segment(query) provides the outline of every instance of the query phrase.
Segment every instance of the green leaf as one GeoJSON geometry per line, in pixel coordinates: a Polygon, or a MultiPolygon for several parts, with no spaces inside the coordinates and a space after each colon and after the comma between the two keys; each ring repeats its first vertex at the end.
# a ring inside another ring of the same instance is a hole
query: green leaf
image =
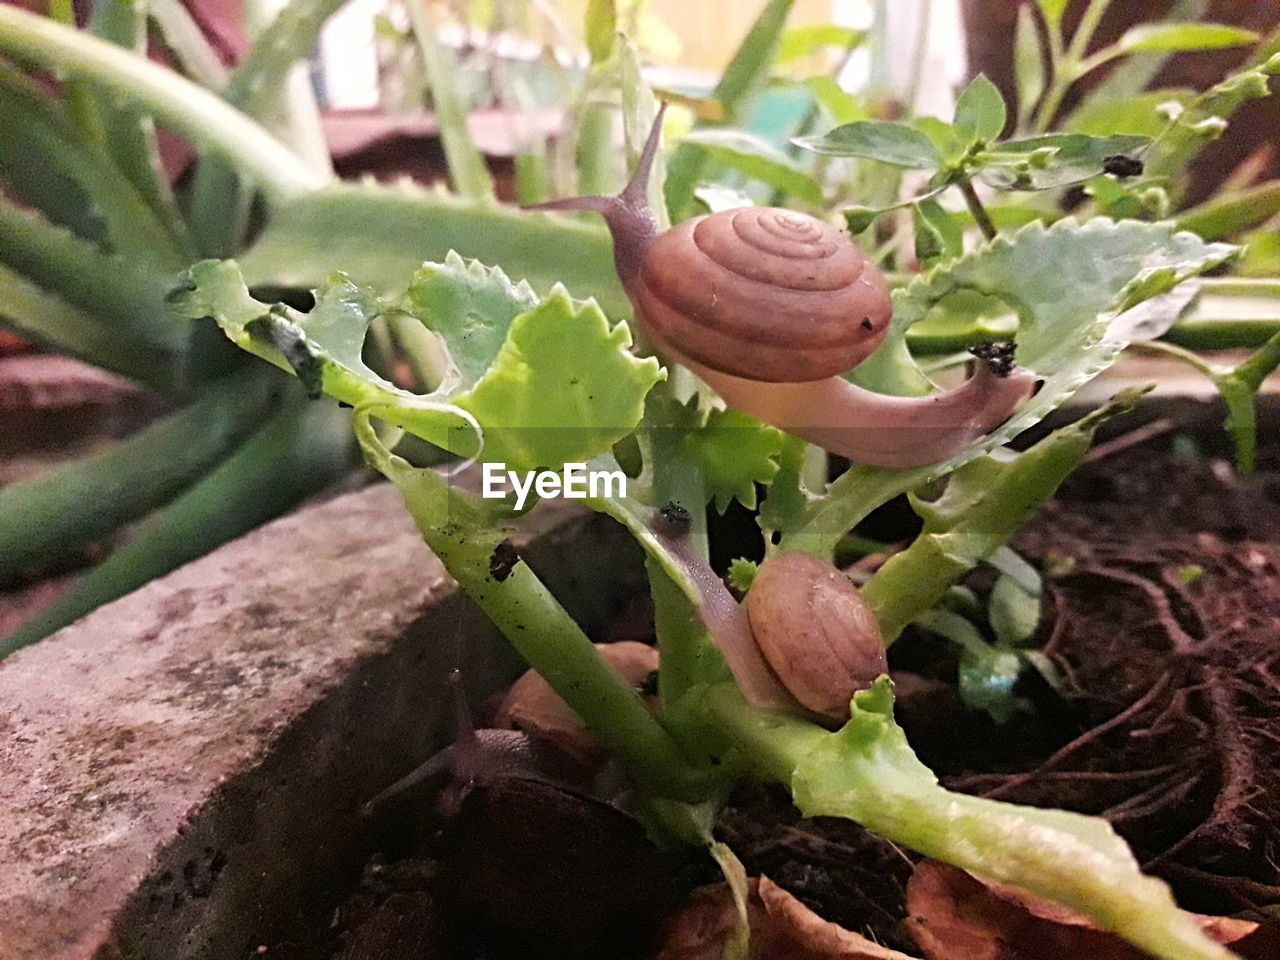
{"type": "Polygon", "coordinates": [[[1040,100],[1045,90],[1045,65],[1041,54],[1040,39],[1033,10],[1030,5],[1024,4],[1019,6],[1014,45],[1014,68],[1016,80],[1019,126],[1022,126],[1040,100]]]}
{"type": "Polygon", "coordinates": [[[963,254],[963,232],[952,216],[935,199],[925,199],[914,205],[914,220],[917,237],[917,252],[919,256],[922,234],[931,237],[925,248],[935,251],[932,257],[920,257],[922,265],[933,266],[936,262],[954,259],[963,254]]]}
{"type": "Polygon", "coordinates": [[[936,609],[916,619],[916,624],[956,644],[961,650],[958,667],[957,684],[961,699],[967,707],[985,712],[998,723],[1007,723],[1015,714],[1032,709],[1028,703],[1014,694],[1014,689],[1025,663],[1018,653],[988,644],[974,624],[963,616],[947,610],[936,609]]]}
{"type": "Polygon", "coordinates": [[[727,575],[730,586],[741,593],[748,592],[758,571],[758,564],[754,561],[743,558],[737,558],[731,562],[727,575]]]}
{"type": "Polygon", "coordinates": [[[564,463],[585,461],[609,448],[633,430],[643,416],[645,394],[666,375],[654,358],[640,359],[630,353],[631,336],[625,322],[612,326],[594,302],[575,303],[561,286],[535,308],[515,318],[507,338],[487,373],[467,392],[451,397],[454,403],[474,416],[485,432],[484,460],[506,462],[511,469],[558,468],[564,463]]]}
{"type": "Polygon", "coordinates": [[[962,158],[972,144],[972,137],[967,135],[965,131],[951,124],[934,117],[925,116],[915,118],[911,125],[926,136],[933,145],[945,163],[954,164],[962,158]]]}
{"type": "Polygon", "coordinates": [[[714,159],[752,179],[760,181],[812,204],[820,204],[822,200],[822,188],[792,158],[760,137],[738,130],[717,129],[694,131],[682,138],[680,142],[702,148],[714,159]]]}
{"type": "Polygon", "coordinates": [[[1012,577],[1002,574],[996,581],[989,602],[989,617],[992,630],[1001,645],[1011,647],[1020,645],[1033,636],[1040,623],[1040,595],[1027,590],[1012,577]]]}
{"type": "Polygon", "coordinates": [[[616,41],[617,25],[617,12],[614,0],[588,0],[584,21],[584,30],[588,51],[593,63],[603,63],[611,56],[616,41]]]}
{"type": "Polygon", "coordinates": [[[781,37],[775,59],[775,63],[780,65],[810,56],[826,48],[833,47],[843,50],[853,50],[867,38],[865,31],[837,24],[812,24],[788,29],[781,37]]]}
{"type": "Polygon", "coordinates": [[[1231,960],[1231,953],[1208,938],[1176,904],[1166,884],[1143,874],[1127,845],[1103,819],[1058,810],[1029,808],[950,792],[939,785],[936,776],[914,755],[901,728],[894,722],[892,684],[883,676],[873,688],[854,695],[851,721],[835,734],[795,736],[791,754],[801,754],[790,779],[794,798],[804,816],[847,816],[886,838],[999,883],[1009,884],[1066,906],[1162,960],[1231,960]]]}
{"type": "Polygon", "coordinates": [[[441,389],[470,389],[492,366],[516,317],[534,308],[539,300],[527,283],[513,283],[500,268],[487,267],[475,260],[465,261],[452,251],[442,263],[428,263],[415,273],[405,298],[404,309],[443,339],[452,363],[441,389]]]}
{"type": "Polygon", "coordinates": [[[250,352],[298,376],[313,395],[321,392],[377,416],[455,454],[507,462],[512,469],[559,468],[563,463],[589,460],[632,431],[642,416],[645,394],[664,374],[656,359],[633,357],[629,330],[623,322],[612,327],[594,302],[576,303],[560,285],[539,303],[525,284],[514,284],[499,271],[466,264],[456,257],[421,270],[400,309],[439,332],[447,348],[458,350],[442,385],[431,394],[416,395],[384,379],[365,365],[361,354],[370,321],[386,308],[378,298],[339,273],[316,293],[316,307],[304,314],[279,303],[271,307],[252,299],[234,262],[208,260],[189,269],[187,284],[172,297],[177,312],[186,317],[213,317],[233,341],[250,352]]]}
{"type": "Polygon", "coordinates": [[[756,484],[770,484],[777,474],[782,447],[782,433],[776,429],[763,424],[735,410],[723,410],[712,412],[703,428],[685,433],[680,447],[688,462],[700,470],[707,488],[707,494],[720,513],[724,513],[734,498],[750,510],[756,507],[756,484]]]}
{"type": "Polygon", "coordinates": [[[1067,131],[1101,137],[1117,135],[1132,135],[1156,138],[1169,126],[1171,112],[1179,112],[1195,95],[1194,91],[1183,89],[1163,89],[1145,92],[1128,98],[1112,100],[1087,98],[1065,122],[1064,127],[1067,131]]]}
{"type": "Polygon", "coordinates": [[[941,165],[942,159],[934,145],[927,136],[904,124],[880,121],[858,121],[835,128],[826,134],[796,138],[792,142],[801,147],[823,155],[865,158],[909,169],[935,169],[941,165]]]}
{"type": "Polygon", "coordinates": [[[954,122],[956,126],[968,132],[975,141],[984,142],[995,140],[1003,131],[1007,118],[1007,109],[1001,92],[985,75],[979,74],[959,96],[955,110],[954,122]]]}
{"type": "Polygon", "coordinates": [[[1237,249],[1223,244],[1209,244],[1166,223],[1114,222],[1097,217],[1083,226],[1071,218],[1046,227],[1038,222],[999,237],[958,260],[940,266],[894,293],[894,320],[882,346],[851,373],[851,380],[867,388],[902,395],[921,395],[936,389],[915,363],[907,349],[906,330],[967,293],[985,314],[991,301],[1003,301],[1018,318],[1017,362],[1043,378],[1041,389],[1001,427],[945,463],[912,471],[890,471],[856,465],[833,483],[827,496],[807,505],[800,518],[789,512],[781,549],[804,549],[824,555],[875,506],[928,480],[946,474],[1005,443],[1039,421],[1115,360],[1124,341],[1107,338],[1113,316],[1231,259],[1237,249]]]}
{"type": "Polygon", "coordinates": [[[1252,44],[1259,39],[1259,35],[1252,31],[1222,24],[1202,23],[1158,23],[1141,25],[1130,28],[1115,45],[1122,53],[1153,52],[1180,52],[1229,48],[1252,44]]]}
{"type": "Polygon", "coordinates": [[[443,262],[450,251],[503,267],[509,276],[523,277],[539,294],[545,294],[559,281],[582,297],[595,297],[609,315],[630,316],[631,307],[617,280],[608,232],[600,224],[522,212],[504,205],[475,205],[442,192],[371,184],[343,184],[318,190],[277,210],[255,245],[239,259],[250,285],[305,289],[320,286],[334,271],[345,271],[358,285],[369,286],[384,297],[399,297],[423,261],[443,262]]]}
{"type": "Polygon", "coordinates": [[[1060,24],[1070,0],[1036,0],[1037,4],[1051,27],[1056,29],[1060,24]]]}
{"type": "Polygon", "coordinates": [[[979,159],[978,176],[989,185],[999,189],[1036,190],[1054,189],[1082,182],[1103,172],[1104,160],[1119,155],[1130,156],[1148,146],[1151,141],[1145,137],[1124,136],[1092,137],[1081,134],[1051,134],[1031,138],[1007,141],[985,152],[979,159]]]}
{"type": "Polygon", "coordinates": [[[813,97],[815,102],[826,118],[838,125],[868,118],[867,108],[857,96],[845,90],[831,77],[821,76],[807,79],[803,82],[813,97]]]}
{"type": "Polygon", "coordinates": [[[1241,191],[1226,192],[1180,214],[1177,220],[1179,228],[1193,232],[1208,240],[1224,239],[1234,237],[1251,228],[1262,225],[1280,213],[1280,180],[1273,180],[1241,191]]]}

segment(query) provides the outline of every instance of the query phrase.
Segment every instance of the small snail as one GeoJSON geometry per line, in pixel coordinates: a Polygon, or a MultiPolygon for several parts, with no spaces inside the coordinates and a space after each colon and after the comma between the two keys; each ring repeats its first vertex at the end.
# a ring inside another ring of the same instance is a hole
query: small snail
{"type": "Polygon", "coordinates": [[[794,552],[772,556],[761,565],[744,601],[751,630],[762,655],[791,694],[807,709],[834,721],[848,720],[852,694],[870,687],[878,677],[888,672],[886,652],[873,611],[845,574],[836,567],[810,554],[794,552]]]}
{"type": "Polygon", "coordinates": [[[866,359],[884,340],[892,316],[886,280],[848,235],[808,215],[779,208],[740,208],[694,218],[660,234],[647,200],[647,183],[658,146],[662,115],[660,109],[631,182],[617,197],[591,196],[557,200],[527,209],[592,211],[603,215],[613,238],[616,271],[632,303],[639,326],[661,352],[692,369],[732,407],[859,463],[890,468],[916,467],[944,460],[1002,423],[1034,390],[1036,379],[1030,372],[979,356],[975,375],[956,389],[923,397],[891,397],[858,388],[840,376],[866,359]]]}
{"type": "Polygon", "coordinates": [[[738,602],[683,532],[672,531],[656,512],[648,527],[698,591],[697,615],[715,643],[744,698],[753,706],[835,722],[847,721],[852,694],[870,687],[888,668],[885,650],[873,611],[844,573],[827,561],[806,553],[790,552],[769,557],[759,567],[743,604],[738,602]]]}

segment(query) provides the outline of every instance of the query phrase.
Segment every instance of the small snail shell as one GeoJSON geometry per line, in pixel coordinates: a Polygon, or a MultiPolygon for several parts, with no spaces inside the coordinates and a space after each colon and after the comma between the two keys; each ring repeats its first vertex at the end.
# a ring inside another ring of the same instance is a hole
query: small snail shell
{"type": "Polygon", "coordinates": [[[603,215],[613,237],[616,271],[635,309],[636,321],[663,354],[683,363],[714,389],[730,406],[859,463],[890,468],[918,467],[945,460],[1003,423],[1034,390],[1036,377],[1011,365],[1008,354],[996,360],[979,356],[976,374],[958,388],[921,397],[886,396],[858,388],[839,376],[869,356],[885,338],[891,315],[890,297],[882,276],[847,235],[809,216],[775,208],[750,208],[722,212],[683,223],[660,235],[647,201],[647,180],[657,151],[662,114],[660,110],[633,179],[618,197],[583,197],[554,201],[530,209],[592,211],[603,215]]]}
{"type": "Polygon", "coordinates": [[[768,558],[759,568],[745,602],[752,634],[764,657],[788,691],[806,708],[836,722],[847,720],[853,693],[870,687],[878,677],[888,672],[886,652],[873,611],[844,573],[831,564],[807,553],[785,553],[768,558]]]}
{"type": "MultiPolygon", "coordinates": [[[[528,670],[511,686],[498,708],[494,721],[497,727],[514,727],[554,744],[584,763],[591,763],[603,756],[605,751],[580,718],[536,671],[528,670]]],[[[618,672],[630,686],[640,687],[659,664],[659,654],[655,648],[635,641],[596,644],[596,649],[601,658],[618,672]]]]}
{"type": "Polygon", "coordinates": [[[741,208],[689,220],[657,237],[646,254],[632,292],[636,306],[655,339],[678,345],[682,354],[711,369],[757,381],[792,382],[826,379],[853,368],[873,352],[883,340],[891,318],[889,295],[882,274],[843,233],[810,216],[776,208],[741,208]]]}

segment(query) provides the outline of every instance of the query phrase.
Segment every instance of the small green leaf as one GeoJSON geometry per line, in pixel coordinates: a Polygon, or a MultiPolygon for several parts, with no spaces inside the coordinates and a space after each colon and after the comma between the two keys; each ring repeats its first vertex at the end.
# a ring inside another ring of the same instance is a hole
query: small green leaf
{"type": "Polygon", "coordinates": [[[442,387],[449,389],[470,389],[491,366],[501,348],[516,317],[536,306],[539,300],[527,283],[511,281],[501,269],[487,267],[475,260],[465,261],[455,252],[450,252],[443,264],[428,263],[415,273],[402,305],[404,310],[417,318],[443,339],[453,364],[442,387]]]}
{"type": "Polygon", "coordinates": [[[1019,6],[1014,48],[1014,66],[1018,99],[1018,116],[1023,119],[1029,117],[1043,95],[1045,88],[1045,65],[1042,58],[1039,33],[1032,8],[1024,4],[1019,6]]]}
{"type": "Polygon", "coordinates": [[[954,259],[963,254],[963,232],[951,214],[942,207],[936,200],[926,199],[915,204],[915,214],[914,221],[917,234],[917,253],[919,253],[920,235],[924,231],[933,235],[935,241],[928,245],[937,251],[929,263],[954,259]]]}
{"type": "Polygon", "coordinates": [[[737,558],[731,562],[728,572],[728,582],[732,588],[744,594],[749,591],[758,570],[758,563],[744,558],[737,558]]]}
{"type": "Polygon", "coordinates": [[[617,32],[617,12],[614,0],[588,0],[584,23],[584,30],[588,51],[593,63],[602,63],[610,57],[613,51],[617,32]]]}
{"type": "Polygon", "coordinates": [[[985,142],[995,140],[1003,131],[1007,118],[1007,109],[1001,92],[985,75],[979,74],[959,96],[955,110],[954,122],[956,126],[968,132],[975,141],[985,142]]]}
{"type": "Polygon", "coordinates": [[[1130,28],[1115,45],[1122,53],[1153,52],[1179,52],[1228,48],[1248,45],[1258,41],[1259,35],[1252,31],[1222,24],[1202,23],[1158,23],[1141,25],[1130,28]]]}
{"type": "Polygon", "coordinates": [[[961,159],[972,144],[972,138],[956,126],[934,117],[924,116],[912,120],[912,126],[928,138],[946,164],[952,164],[961,159]]]}
{"type": "Polygon", "coordinates": [[[756,506],[756,484],[770,484],[778,472],[782,443],[782,433],[775,428],[763,424],[737,411],[728,409],[713,412],[702,429],[690,431],[682,438],[681,449],[688,462],[699,467],[707,488],[707,494],[719,512],[724,513],[734,498],[751,510],[756,506]]]}
{"type": "Polygon", "coordinates": [[[780,65],[810,56],[830,47],[838,48],[842,50],[852,50],[861,44],[866,36],[865,31],[837,24],[815,24],[791,28],[783,32],[774,62],[780,65]]]}
{"type": "Polygon", "coordinates": [[[908,169],[935,169],[941,165],[942,160],[937,150],[927,136],[905,124],[880,121],[858,121],[835,128],[827,134],[797,138],[791,141],[801,147],[823,155],[869,159],[908,169]]]}
{"type": "Polygon", "coordinates": [[[856,236],[862,233],[872,225],[878,217],[884,213],[884,209],[876,209],[860,206],[843,208],[840,212],[846,222],[846,228],[850,234],[856,236]]]}
{"type": "Polygon", "coordinates": [[[1024,139],[1007,141],[981,154],[978,176],[987,184],[998,189],[1033,190],[1054,189],[1082,182],[1102,173],[1106,159],[1116,155],[1131,156],[1149,145],[1151,141],[1145,137],[1126,136],[1092,137],[1081,134],[1052,134],[1024,139]]]}
{"type": "Polygon", "coordinates": [[[630,353],[631,334],[623,321],[612,327],[594,302],[575,303],[563,288],[555,288],[544,302],[514,319],[507,338],[487,371],[467,393],[449,397],[452,403],[473,415],[485,432],[484,460],[506,462],[511,469],[559,468],[563,463],[585,461],[611,448],[613,444],[633,430],[643,415],[645,394],[666,375],[654,358],[639,359],[630,353]]]}
{"type": "Polygon", "coordinates": [[[736,170],[750,178],[760,181],[809,203],[820,204],[822,200],[822,188],[792,158],[760,137],[742,131],[726,129],[696,130],[682,138],[681,143],[691,144],[701,148],[719,162],[736,170]]]}
{"type": "Polygon", "coordinates": [[[997,641],[1004,646],[1011,647],[1020,645],[1033,636],[1040,622],[1040,598],[1038,594],[1028,591],[1012,577],[1002,575],[996,580],[989,602],[989,620],[997,641]]]}
{"type": "Polygon", "coordinates": [[[1037,3],[1045,18],[1051,27],[1056,28],[1060,25],[1063,16],[1071,0],[1037,0],[1037,3]]]}

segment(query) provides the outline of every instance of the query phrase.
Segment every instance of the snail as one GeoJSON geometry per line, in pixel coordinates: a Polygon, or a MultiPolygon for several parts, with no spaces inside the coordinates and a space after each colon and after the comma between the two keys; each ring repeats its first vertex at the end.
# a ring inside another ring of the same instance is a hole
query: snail
{"type": "Polygon", "coordinates": [[[449,678],[454,692],[457,729],[454,743],[367,803],[364,812],[371,816],[394,798],[411,821],[425,820],[435,828],[430,853],[441,869],[441,889],[460,935],[497,941],[503,955],[597,956],[602,942],[617,936],[643,943],[654,931],[657,921],[675,905],[682,890],[666,857],[650,841],[638,820],[586,788],[577,758],[561,756],[555,745],[517,730],[474,728],[456,669],[449,678]],[[435,805],[422,804],[429,787],[434,793],[435,805]]]}
{"type": "Polygon", "coordinates": [[[651,532],[697,590],[696,611],[744,698],[753,706],[791,714],[806,715],[823,723],[847,721],[852,694],[870,687],[879,676],[888,672],[886,652],[873,611],[842,571],[829,562],[807,553],[790,552],[773,555],[760,564],[743,604],[738,602],[693,544],[686,530],[675,529],[656,510],[648,525],[651,532]]]}
{"type": "Polygon", "coordinates": [[[634,308],[636,323],[661,353],[685,365],[720,395],[729,406],[858,463],[889,468],[910,468],[942,461],[1003,423],[1035,389],[1035,375],[1011,365],[1009,356],[978,356],[975,374],[955,389],[922,397],[888,396],[861,389],[840,376],[870,356],[884,340],[891,322],[891,301],[884,277],[847,234],[809,215],[779,208],[737,208],[694,218],[660,234],[647,198],[647,185],[659,143],[664,104],[658,113],[631,181],[619,195],[566,198],[525,208],[549,211],[591,211],[603,216],[613,239],[615,270],[634,308]]]}

